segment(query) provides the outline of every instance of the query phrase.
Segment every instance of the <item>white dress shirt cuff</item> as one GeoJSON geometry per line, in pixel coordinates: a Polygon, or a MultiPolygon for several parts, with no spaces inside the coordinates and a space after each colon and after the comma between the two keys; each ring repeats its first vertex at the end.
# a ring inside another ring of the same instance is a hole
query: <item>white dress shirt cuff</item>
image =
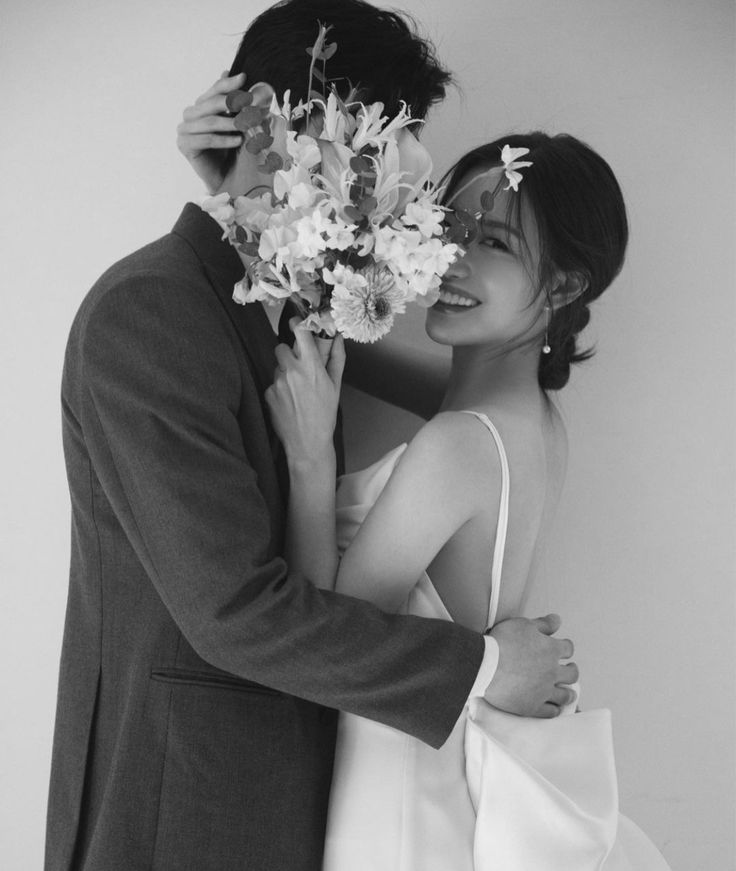
{"type": "Polygon", "coordinates": [[[484,656],[475,681],[469,694],[468,701],[475,697],[484,696],[486,690],[495,675],[499,661],[499,649],[498,644],[492,636],[486,634],[483,637],[485,645],[485,649],[484,656]]]}

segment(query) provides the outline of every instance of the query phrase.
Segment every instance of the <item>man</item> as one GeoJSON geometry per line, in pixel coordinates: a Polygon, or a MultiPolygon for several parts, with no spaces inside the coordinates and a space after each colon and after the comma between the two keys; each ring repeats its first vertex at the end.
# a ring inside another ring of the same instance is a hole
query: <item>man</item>
{"type": "MultiPolygon", "coordinates": [[[[550,638],[557,622],[517,620],[498,625],[488,640],[451,623],[384,614],[366,603],[316,589],[307,579],[289,574],[281,557],[288,481],[283,456],[265,412],[263,395],[272,378],[276,338],[261,306],[235,306],[230,296],[243,267],[212,219],[190,204],[169,234],[111,267],[88,294],[70,331],[62,388],[64,441],[73,512],[72,558],[49,801],[46,871],[134,871],[148,869],[317,871],[320,866],[338,708],[378,720],[439,746],[446,739],[472,689],[479,689],[492,704],[520,713],[547,715],[568,699],[574,668],[559,666],[559,658],[571,655],[571,643],[550,638]]],[[[446,75],[400,18],[355,0],[290,0],[260,15],[247,30],[238,54],[251,82],[276,81],[280,71],[297,87],[306,75],[305,48],[313,42],[318,20],[332,24],[345,67],[331,66],[331,74],[361,83],[367,100],[407,100],[417,116],[442,95],[446,75]]],[[[255,170],[244,149],[226,170],[232,194],[245,193],[255,170]]]]}

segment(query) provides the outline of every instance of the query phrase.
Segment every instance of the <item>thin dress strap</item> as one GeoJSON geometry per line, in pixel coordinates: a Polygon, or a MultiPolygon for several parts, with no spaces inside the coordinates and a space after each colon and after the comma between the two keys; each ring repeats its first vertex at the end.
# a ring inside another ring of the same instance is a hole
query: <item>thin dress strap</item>
{"type": "Polygon", "coordinates": [[[487,623],[487,630],[494,625],[496,619],[499,601],[502,572],[508,524],[510,484],[510,474],[507,456],[500,434],[490,419],[483,413],[469,410],[465,410],[461,413],[471,414],[483,423],[490,432],[496,445],[500,459],[502,475],[502,483],[491,575],[491,590],[487,623]]]}

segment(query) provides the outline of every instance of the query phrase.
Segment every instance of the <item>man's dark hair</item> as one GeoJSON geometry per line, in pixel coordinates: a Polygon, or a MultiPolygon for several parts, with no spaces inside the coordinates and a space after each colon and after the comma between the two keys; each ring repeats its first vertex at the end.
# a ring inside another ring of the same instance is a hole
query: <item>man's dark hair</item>
{"type": "MultiPolygon", "coordinates": [[[[405,101],[413,118],[424,119],[431,105],[443,99],[446,87],[451,81],[451,74],[439,64],[432,44],[419,36],[413,20],[406,15],[372,6],[362,0],[283,0],[266,10],[253,21],[245,32],[230,70],[230,75],[245,72],[247,86],[263,81],[271,85],[279,98],[290,88],[292,105],[307,97],[308,73],[311,59],[306,50],[312,46],[317,36],[319,23],[330,27],[326,42],[337,44],[337,50],[327,63],[327,78],[342,97],[347,96],[352,86],[357,88],[359,99],[366,103],[382,101],[387,115],[394,116],[399,110],[401,101],[405,101]]],[[[236,156],[230,151],[228,170],[236,156]]]]}

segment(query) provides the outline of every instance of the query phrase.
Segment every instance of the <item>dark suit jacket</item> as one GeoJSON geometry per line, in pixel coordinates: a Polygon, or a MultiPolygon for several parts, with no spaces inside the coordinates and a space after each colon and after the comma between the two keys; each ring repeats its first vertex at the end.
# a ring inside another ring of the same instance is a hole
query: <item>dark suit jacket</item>
{"type": "Polygon", "coordinates": [[[243,273],[237,254],[221,240],[218,226],[195,206],[187,205],[172,233],[114,265],[96,284],[80,307],[69,338],[62,387],[64,443],[72,505],[72,553],[48,811],[46,871],[136,871],[146,869],[317,871],[320,866],[337,708],[387,723],[438,747],[443,742],[460,712],[483,656],[482,637],[449,623],[388,615],[362,601],[315,589],[307,579],[288,573],[281,554],[285,514],[283,463],[263,405],[263,392],[273,376],[275,339],[260,305],[238,306],[231,300],[232,286],[243,273]]]}

